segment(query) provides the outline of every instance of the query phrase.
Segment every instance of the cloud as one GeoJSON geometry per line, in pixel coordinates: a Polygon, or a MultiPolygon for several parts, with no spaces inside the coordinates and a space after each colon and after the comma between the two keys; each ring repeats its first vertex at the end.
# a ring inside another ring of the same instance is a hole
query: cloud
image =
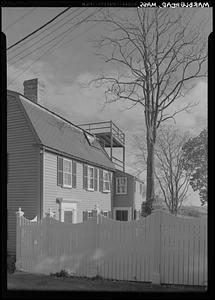
{"type": "MultiPolygon", "coordinates": [[[[46,97],[45,101],[48,107],[67,117],[73,122],[77,124],[91,122],[96,122],[108,120],[112,120],[128,134],[132,134],[142,130],[145,126],[143,106],[137,105],[129,110],[127,108],[130,104],[120,101],[105,105],[105,95],[104,97],[105,86],[97,87],[87,84],[98,75],[87,71],[79,74],[70,81],[64,82],[57,82],[55,77],[53,68],[47,63],[40,61],[37,62],[30,68],[22,74],[23,70],[25,70],[26,66],[33,62],[29,60],[25,65],[16,67],[13,65],[8,65],[8,82],[14,81],[8,87],[23,94],[23,82],[27,79],[38,78],[45,82],[46,88],[46,97]]],[[[184,130],[188,130],[195,135],[199,133],[206,125],[207,121],[207,83],[199,80],[191,92],[171,105],[169,111],[171,113],[190,102],[200,102],[197,106],[193,108],[191,113],[183,112],[175,116],[176,124],[184,130]]],[[[168,122],[172,124],[172,119],[168,122]]]]}

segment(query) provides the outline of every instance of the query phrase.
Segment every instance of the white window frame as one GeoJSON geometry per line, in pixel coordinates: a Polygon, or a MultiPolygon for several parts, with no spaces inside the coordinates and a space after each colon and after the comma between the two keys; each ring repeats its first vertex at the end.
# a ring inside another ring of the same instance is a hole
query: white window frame
{"type": "Polygon", "coordinates": [[[102,215],[105,217],[108,217],[108,211],[102,211],[102,215]],[[105,214],[107,215],[104,215],[105,214]]]}
{"type": "Polygon", "coordinates": [[[127,193],[127,177],[116,177],[116,194],[119,195],[126,195],[127,193]],[[125,180],[125,192],[119,191],[118,193],[118,187],[120,187],[124,185],[124,184],[121,184],[123,183],[119,181],[122,181],[123,178],[123,182],[125,180]]]}
{"type": "Polygon", "coordinates": [[[63,159],[63,187],[67,187],[72,188],[72,160],[64,158],[63,159]],[[70,163],[71,167],[71,172],[65,172],[64,169],[64,161],[68,161],[70,163]],[[64,175],[67,174],[69,174],[71,177],[71,185],[67,184],[64,183],[64,177],[65,179],[64,175]]]}
{"type": "Polygon", "coordinates": [[[88,220],[93,218],[93,212],[92,210],[88,211],[87,212],[87,218],[88,220]],[[92,214],[90,217],[89,218],[89,214],[92,214]]]}
{"type": "Polygon", "coordinates": [[[110,190],[110,183],[109,172],[104,170],[103,171],[103,192],[108,192],[109,194],[110,190]],[[106,189],[105,184],[106,183],[108,182],[109,186],[109,189],[106,189]],[[107,175],[108,180],[105,180],[105,175],[107,175]]]}
{"type": "Polygon", "coordinates": [[[87,175],[88,181],[88,190],[93,191],[95,190],[95,177],[94,179],[95,173],[94,175],[95,171],[95,170],[93,166],[87,166],[87,170],[88,174],[87,172],[88,177],[87,175]],[[93,176],[90,176],[90,171],[88,170],[92,169],[93,171],[93,176]],[[93,187],[90,187],[90,182],[93,178],[93,187]]]}

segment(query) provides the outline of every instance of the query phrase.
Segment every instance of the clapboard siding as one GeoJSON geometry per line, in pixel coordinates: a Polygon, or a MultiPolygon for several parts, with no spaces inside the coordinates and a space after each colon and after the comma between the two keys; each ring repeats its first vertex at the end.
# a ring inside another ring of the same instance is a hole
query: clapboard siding
{"type": "Polygon", "coordinates": [[[76,188],[64,188],[57,185],[57,155],[48,151],[45,151],[44,156],[44,198],[43,211],[44,217],[50,207],[56,214],[56,218],[59,218],[59,205],[56,201],[56,198],[63,198],[63,200],[74,202],[72,201],[77,201],[77,208],[78,212],[77,217],[77,222],[82,222],[82,212],[85,210],[90,210],[94,209],[95,205],[97,204],[101,210],[111,211],[111,193],[104,193],[97,191],[88,191],[83,188],[83,163],[77,161],[77,183],[76,188]]]}
{"type": "Polygon", "coordinates": [[[7,101],[7,142],[8,164],[8,173],[7,196],[8,200],[7,204],[8,214],[8,252],[13,254],[15,250],[16,228],[16,222],[15,213],[20,206],[25,212],[25,216],[30,219],[34,218],[35,216],[39,214],[40,182],[39,176],[40,168],[39,160],[40,156],[39,148],[35,146],[36,141],[29,125],[18,102],[17,95],[15,95],[9,91],[7,101]]]}
{"type": "Polygon", "coordinates": [[[116,170],[115,174],[114,175],[114,207],[133,207],[134,199],[134,177],[126,173],[116,170]],[[116,177],[127,177],[127,194],[123,195],[116,194],[116,177]]]}

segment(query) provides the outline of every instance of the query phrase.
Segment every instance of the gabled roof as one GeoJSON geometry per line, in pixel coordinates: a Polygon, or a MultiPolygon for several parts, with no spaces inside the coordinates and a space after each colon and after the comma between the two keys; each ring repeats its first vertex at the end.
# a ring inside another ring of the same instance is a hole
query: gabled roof
{"type": "Polygon", "coordinates": [[[117,169],[116,172],[116,176],[129,176],[129,177],[134,179],[134,180],[139,182],[143,184],[146,183],[144,181],[135,176],[123,171],[117,169]]]}
{"type": "Polygon", "coordinates": [[[34,103],[30,100],[19,93],[13,92],[18,96],[16,97],[21,104],[24,109],[26,117],[31,124],[35,133],[41,144],[65,155],[66,154],[78,160],[86,162],[86,163],[96,165],[108,169],[115,170],[115,166],[111,161],[106,152],[101,146],[99,142],[95,138],[91,144],[90,144],[85,135],[85,131],[72,123],[38,104],[34,103]]]}

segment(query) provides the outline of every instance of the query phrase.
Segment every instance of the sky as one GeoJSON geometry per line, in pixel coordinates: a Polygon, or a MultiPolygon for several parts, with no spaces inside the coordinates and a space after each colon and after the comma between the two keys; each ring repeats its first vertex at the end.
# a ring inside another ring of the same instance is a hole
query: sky
{"type": "MultiPolygon", "coordinates": [[[[98,88],[88,86],[88,82],[98,76],[99,71],[104,68],[104,63],[97,55],[92,41],[109,29],[103,25],[85,22],[66,33],[64,38],[62,34],[63,29],[67,29],[100,8],[80,8],[74,7],[65,13],[61,23],[53,22],[49,29],[41,35],[43,39],[39,41],[40,37],[19,45],[7,51],[8,72],[8,89],[23,93],[23,82],[28,79],[38,78],[46,84],[46,93],[45,102],[46,106],[76,124],[111,120],[126,134],[126,171],[135,174],[136,170],[133,167],[133,145],[132,138],[135,133],[140,133],[144,127],[144,115],[142,109],[137,106],[127,111],[122,103],[116,103],[104,105],[104,87],[98,88]],[[53,37],[53,42],[43,47],[39,48],[49,37],[53,37]],[[64,27],[59,27],[65,22],[64,27]],[[27,56],[30,51],[34,52],[27,56]],[[52,35],[47,35],[53,31],[52,35]]],[[[44,24],[66,8],[63,7],[2,7],[2,31],[7,35],[7,48],[44,24]]],[[[193,89],[181,99],[181,103],[197,101],[198,105],[189,113],[184,112],[176,116],[176,125],[196,136],[207,125],[207,81],[203,79],[195,80],[193,89]]],[[[204,33],[206,37],[211,33],[212,15],[212,9],[202,8],[196,12],[194,24],[198,23],[201,18],[205,21],[204,33]]],[[[200,205],[198,194],[191,191],[192,195],[187,204],[200,205]]],[[[123,16],[123,12],[130,13],[129,8],[114,8],[114,13],[123,16]]],[[[177,102],[171,109],[173,110],[179,107],[177,102]]]]}

